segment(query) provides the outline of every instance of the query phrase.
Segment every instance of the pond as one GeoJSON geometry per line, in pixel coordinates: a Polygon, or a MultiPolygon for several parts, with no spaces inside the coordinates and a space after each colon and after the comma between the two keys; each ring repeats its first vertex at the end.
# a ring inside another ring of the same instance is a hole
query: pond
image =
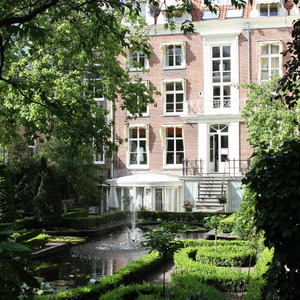
{"type": "Polygon", "coordinates": [[[110,234],[106,237],[101,237],[90,239],[86,243],[70,246],[62,253],[42,260],[37,272],[37,276],[44,282],[50,283],[51,287],[55,289],[62,289],[84,285],[90,282],[99,281],[103,276],[110,275],[116,270],[125,266],[129,263],[148,253],[147,249],[143,248],[140,244],[143,237],[143,233],[140,229],[136,229],[135,241],[132,240],[131,230],[127,229],[122,231],[118,231],[110,234]]]}

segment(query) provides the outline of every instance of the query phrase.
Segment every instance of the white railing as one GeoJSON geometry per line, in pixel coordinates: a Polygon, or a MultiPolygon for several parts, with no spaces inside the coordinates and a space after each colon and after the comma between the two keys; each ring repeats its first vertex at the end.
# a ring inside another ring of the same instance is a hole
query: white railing
{"type": "Polygon", "coordinates": [[[246,99],[236,99],[216,100],[210,99],[208,100],[189,100],[184,102],[184,110],[183,114],[189,116],[205,115],[218,114],[238,114],[241,112],[242,108],[246,101],[246,99]]]}

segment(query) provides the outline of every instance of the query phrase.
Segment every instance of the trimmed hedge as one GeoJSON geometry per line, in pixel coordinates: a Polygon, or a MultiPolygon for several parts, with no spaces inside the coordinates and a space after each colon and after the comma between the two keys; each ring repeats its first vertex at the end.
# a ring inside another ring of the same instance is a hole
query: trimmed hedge
{"type": "MultiPolygon", "coordinates": [[[[82,287],[78,287],[70,290],[57,293],[55,299],[58,300],[62,299],[83,300],[98,299],[99,296],[118,287],[123,284],[123,285],[127,285],[141,278],[145,274],[155,269],[162,264],[162,258],[160,257],[158,252],[152,252],[149,254],[144,256],[122,268],[116,271],[110,276],[106,276],[102,278],[99,284],[93,285],[90,284],[86,286],[82,287]]],[[[48,300],[48,295],[43,296],[36,296],[35,299],[42,300],[48,300]]]]}
{"type": "Polygon", "coordinates": [[[88,217],[89,215],[89,211],[85,209],[80,209],[82,210],[77,209],[77,211],[75,208],[74,210],[66,212],[61,216],[64,218],[71,218],[84,217],[88,217]]]}
{"type": "Polygon", "coordinates": [[[274,253],[274,248],[271,249],[265,248],[263,252],[259,255],[259,258],[254,268],[253,276],[251,278],[248,286],[247,287],[247,293],[243,299],[246,300],[258,300],[263,299],[262,297],[262,293],[264,288],[266,284],[266,279],[263,275],[268,271],[269,267],[269,265],[272,261],[274,253]]]}
{"type": "Polygon", "coordinates": [[[199,247],[189,247],[179,250],[174,256],[174,261],[176,266],[180,272],[189,274],[196,278],[200,281],[215,287],[224,292],[246,292],[246,287],[249,282],[250,274],[240,271],[222,267],[218,267],[214,265],[208,264],[200,264],[193,259],[196,257],[199,247]]]}
{"type": "Polygon", "coordinates": [[[245,248],[246,245],[241,246],[235,245],[219,245],[217,248],[217,253],[215,252],[215,248],[214,246],[198,248],[196,256],[196,261],[203,264],[210,264],[218,266],[229,267],[247,267],[251,264],[255,263],[257,253],[256,249],[249,249],[245,248]]]}
{"type": "MultiPolygon", "coordinates": [[[[202,299],[199,297],[203,296],[207,300],[225,300],[225,296],[221,292],[214,288],[198,282],[197,280],[190,277],[186,277],[178,276],[177,280],[172,284],[171,288],[166,291],[166,295],[167,299],[179,300],[186,299],[202,299]]],[[[163,290],[161,285],[154,285],[150,283],[145,283],[141,285],[134,284],[127,286],[122,286],[114,290],[109,292],[102,296],[100,296],[99,300],[123,300],[127,299],[152,300],[160,300],[165,299],[162,294],[163,290]]]]}
{"type": "Polygon", "coordinates": [[[220,222],[218,230],[224,233],[231,233],[233,230],[236,224],[236,221],[237,213],[234,213],[232,214],[220,222]]]}

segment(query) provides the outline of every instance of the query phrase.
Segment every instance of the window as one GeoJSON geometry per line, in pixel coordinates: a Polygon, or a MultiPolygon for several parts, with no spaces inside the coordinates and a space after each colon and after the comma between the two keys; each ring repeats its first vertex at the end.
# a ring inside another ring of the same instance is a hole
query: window
{"type": "Polygon", "coordinates": [[[36,139],[32,138],[31,138],[29,143],[28,144],[27,149],[28,147],[28,157],[32,157],[36,155],[37,153],[37,143],[36,139]]]}
{"type": "Polygon", "coordinates": [[[267,4],[260,4],[260,16],[278,16],[278,4],[274,3],[271,3],[267,4]]]}
{"type": "Polygon", "coordinates": [[[92,95],[94,100],[97,101],[104,101],[103,88],[101,85],[101,83],[100,79],[96,74],[88,73],[86,81],[87,79],[88,83],[88,88],[92,95]]]}
{"type": "Polygon", "coordinates": [[[97,164],[103,164],[105,163],[105,159],[104,150],[102,153],[96,152],[94,155],[94,163],[97,164]]]}
{"type": "Polygon", "coordinates": [[[182,78],[181,80],[167,81],[164,82],[165,94],[165,114],[172,114],[170,115],[178,114],[176,115],[183,113],[183,104],[185,96],[184,85],[184,81],[182,78]]]}
{"type": "Polygon", "coordinates": [[[129,61],[130,59],[129,67],[131,71],[138,71],[143,69],[144,68],[148,68],[148,61],[145,54],[137,51],[131,50],[129,54],[129,61]]]}
{"type": "Polygon", "coordinates": [[[226,18],[242,18],[243,16],[244,10],[242,9],[227,9],[226,12],[226,18]]]}
{"type": "Polygon", "coordinates": [[[166,157],[165,161],[167,166],[174,165],[181,165],[184,158],[184,149],[183,132],[183,128],[181,127],[174,126],[170,127],[166,127],[165,130],[165,145],[166,149],[165,153],[166,157]]]}
{"type": "Polygon", "coordinates": [[[166,21],[167,23],[174,22],[179,23],[183,22],[183,15],[182,13],[178,11],[175,11],[171,13],[167,12],[166,13],[166,21]]]}
{"type": "Polygon", "coordinates": [[[202,20],[217,19],[219,19],[220,11],[221,10],[217,10],[217,12],[215,13],[208,10],[204,10],[202,14],[202,20]]]}
{"type": "Polygon", "coordinates": [[[134,126],[129,128],[128,146],[129,150],[129,166],[134,167],[146,167],[148,164],[148,152],[147,141],[148,131],[147,126],[134,126]]]}
{"type": "MultiPolygon", "coordinates": [[[[141,104],[140,111],[143,117],[145,117],[149,116],[149,105],[145,104],[141,104]]],[[[147,87],[149,86],[148,81],[142,81],[141,84],[147,87]]],[[[127,110],[127,115],[131,116],[135,116],[132,114],[131,114],[129,110],[127,110]]],[[[138,101],[139,103],[139,98],[138,101]]]]}
{"type": "Polygon", "coordinates": [[[261,81],[268,80],[273,76],[278,75],[280,75],[281,58],[280,53],[281,51],[279,42],[274,42],[272,43],[260,43],[259,46],[259,76],[261,81]]]}
{"type": "Polygon", "coordinates": [[[164,43],[162,44],[163,50],[163,68],[166,69],[185,68],[185,44],[184,42],[180,42],[178,43],[164,43]]]}
{"type": "Polygon", "coordinates": [[[231,46],[213,46],[212,49],[212,72],[213,94],[213,108],[230,108],[231,104],[231,82],[232,84],[231,75],[231,46]]]}

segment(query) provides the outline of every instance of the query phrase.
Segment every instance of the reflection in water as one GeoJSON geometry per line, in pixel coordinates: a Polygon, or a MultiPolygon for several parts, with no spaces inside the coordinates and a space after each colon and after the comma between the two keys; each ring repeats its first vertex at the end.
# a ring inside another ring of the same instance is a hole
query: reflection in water
{"type": "Polygon", "coordinates": [[[135,236],[135,243],[131,239],[131,231],[127,229],[126,231],[118,232],[111,234],[107,237],[103,238],[93,239],[86,243],[70,247],[63,253],[54,257],[49,258],[47,261],[53,264],[52,267],[47,269],[41,269],[38,276],[42,278],[44,282],[52,282],[56,289],[58,288],[57,283],[59,282],[60,288],[87,284],[92,279],[100,280],[103,276],[110,275],[116,270],[125,266],[131,262],[146,254],[147,250],[140,245],[141,240],[143,235],[140,229],[136,229],[135,236]]]}

